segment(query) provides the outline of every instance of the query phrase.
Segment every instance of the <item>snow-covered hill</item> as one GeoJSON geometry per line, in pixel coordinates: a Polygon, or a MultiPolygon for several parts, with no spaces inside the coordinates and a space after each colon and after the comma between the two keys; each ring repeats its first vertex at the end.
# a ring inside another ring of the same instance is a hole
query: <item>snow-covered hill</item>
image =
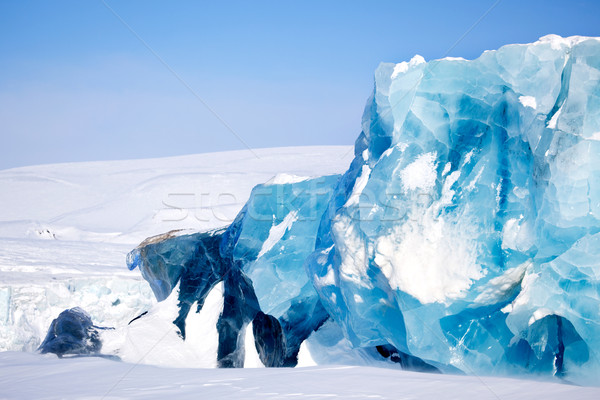
{"type": "Polygon", "coordinates": [[[90,313],[95,323],[108,326],[121,326],[150,307],[155,301],[150,289],[138,272],[129,272],[125,265],[125,254],[147,237],[174,229],[208,229],[229,225],[248,198],[253,186],[274,179],[285,179],[286,175],[311,176],[344,172],[354,154],[349,146],[312,147],[260,149],[143,160],[73,163],[25,167],[0,171],[0,351],[15,350],[33,351],[39,346],[52,320],[64,309],[79,306],[90,313]]]}
{"type": "Polygon", "coordinates": [[[316,367],[279,370],[210,370],[162,368],[140,364],[153,362],[151,353],[132,354],[129,363],[93,358],[63,359],[31,354],[39,345],[51,321],[64,309],[79,306],[90,313],[95,324],[103,326],[123,326],[134,317],[149,309],[156,302],[148,286],[137,271],[128,271],[125,266],[125,254],[146,237],[174,229],[209,229],[229,224],[246,201],[253,186],[271,180],[289,180],[296,176],[312,176],[341,173],[347,169],[353,154],[351,146],[264,149],[147,160],[78,163],[36,166],[0,171],[0,352],[0,399],[33,398],[164,398],[171,395],[181,398],[242,398],[246,399],[296,397],[301,398],[466,398],[515,399],[536,396],[547,398],[598,398],[600,390],[550,383],[491,378],[430,375],[368,367],[316,367]]]}
{"type": "Polygon", "coordinates": [[[323,147],[275,148],[213,153],[156,159],[43,165],[11,169],[0,171],[0,238],[33,238],[135,244],[149,236],[180,228],[207,229],[228,225],[248,198],[253,186],[270,180],[279,174],[314,176],[345,172],[354,154],[350,146],[328,146],[323,147]]]}

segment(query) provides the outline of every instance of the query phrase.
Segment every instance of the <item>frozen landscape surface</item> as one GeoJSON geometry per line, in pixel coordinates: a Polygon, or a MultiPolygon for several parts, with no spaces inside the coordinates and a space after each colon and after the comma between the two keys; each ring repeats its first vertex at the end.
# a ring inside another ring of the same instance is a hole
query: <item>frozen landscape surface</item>
{"type": "Polygon", "coordinates": [[[351,148],[346,146],[283,148],[208,154],[161,159],[46,165],[19,168],[0,171],[0,259],[0,351],[15,350],[33,351],[40,345],[52,320],[63,310],[78,306],[90,313],[95,325],[122,326],[156,302],[148,285],[137,272],[128,272],[125,263],[125,255],[146,237],[174,229],[189,228],[199,230],[216,228],[230,224],[248,198],[253,187],[286,173],[292,176],[309,176],[344,172],[352,156],[351,148]]]}
{"type": "Polygon", "coordinates": [[[519,399],[597,399],[600,392],[598,388],[572,386],[563,384],[493,377],[482,377],[430,374],[382,368],[347,366],[324,366],[300,368],[242,369],[201,369],[163,368],[145,365],[136,365],[89,357],[65,359],[28,353],[5,352],[0,354],[0,398],[7,399],[163,399],[167,398],[190,399],[307,399],[448,399],[514,400],[519,399]]]}
{"type": "MultiPolygon", "coordinates": [[[[546,36],[531,44],[507,45],[470,60],[451,58],[427,62],[420,56],[398,64],[382,63],[375,73],[375,87],[364,111],[362,130],[355,144],[353,161],[345,174],[314,178],[282,177],[255,187],[243,209],[225,230],[193,234],[179,231],[149,238],[128,254],[128,268],[139,269],[159,301],[176,296],[179,310],[174,321],[180,336],[188,340],[187,318],[209,313],[204,304],[222,282],[222,312],[217,319],[217,366],[243,367],[248,348],[255,349],[265,366],[295,366],[308,350],[317,364],[332,362],[331,349],[346,345],[360,361],[385,359],[412,370],[475,375],[543,375],[585,384],[600,384],[600,163],[600,38],[546,36]]],[[[154,314],[133,322],[130,329],[150,321],[154,314]]]]}
{"type": "MultiPolygon", "coordinates": [[[[452,399],[454,389],[443,389],[446,381],[462,391],[486,389],[486,395],[502,398],[492,385],[523,389],[502,395],[530,397],[548,391],[547,397],[597,397],[598,391],[569,383],[598,384],[600,369],[600,281],[598,277],[600,242],[600,102],[600,40],[593,38],[548,36],[528,45],[511,45],[485,53],[476,60],[446,59],[427,62],[417,55],[409,62],[379,65],[351,164],[349,147],[278,149],[213,154],[157,160],[32,167],[1,171],[6,189],[0,223],[3,283],[0,289],[1,349],[47,352],[59,354],[98,354],[100,340],[106,359],[76,358],[64,360],[28,353],[4,352],[9,369],[29,356],[28,371],[45,362],[66,362],[80,373],[80,362],[130,366],[105,397],[138,368],[174,367],[259,367],[251,372],[206,372],[233,376],[242,382],[244,374],[271,375],[277,382],[302,382],[302,373],[312,382],[311,373],[329,382],[354,372],[363,379],[343,386],[343,392],[392,374],[394,384],[415,376],[437,386],[452,399]],[[491,378],[487,384],[481,376],[525,374],[554,383],[491,378]],[[144,280],[119,268],[126,253],[128,269],[138,268],[144,280]],[[297,366],[305,368],[271,371],[260,366],[297,366]],[[445,373],[412,375],[399,368],[445,373]]],[[[330,393],[282,392],[274,389],[274,395],[329,397],[330,393]]]]}
{"type": "MultiPolygon", "coordinates": [[[[164,222],[153,217],[169,210],[162,202],[171,191],[189,193],[189,188],[170,181],[164,175],[186,166],[190,176],[178,175],[178,181],[212,180],[211,171],[228,166],[237,179],[215,181],[219,190],[230,191],[239,196],[236,213],[247,199],[254,184],[267,181],[278,172],[307,176],[343,172],[352,157],[351,147],[307,148],[256,150],[263,161],[254,158],[250,152],[235,152],[151,160],[37,166],[1,171],[3,204],[25,205],[12,211],[3,206],[0,261],[1,307],[0,399],[97,399],[164,398],[170,396],[181,398],[229,398],[233,399],[298,398],[321,399],[329,398],[386,399],[433,398],[444,392],[444,398],[525,399],[540,396],[547,398],[598,398],[600,390],[541,381],[417,373],[399,370],[395,364],[389,368],[358,366],[317,366],[288,369],[225,369],[171,368],[142,364],[150,362],[162,363],[151,352],[139,355],[131,363],[93,357],[58,358],[53,354],[42,355],[31,353],[41,342],[51,321],[66,308],[80,306],[89,312],[96,324],[114,326],[126,323],[134,316],[156,305],[150,287],[137,273],[125,269],[125,255],[139,240],[154,233],[195,224],[193,217],[177,222],[164,222]],[[169,188],[162,192],[154,186],[155,196],[133,206],[111,200],[107,193],[119,193],[123,196],[145,180],[157,181],[169,188]],[[70,232],[54,221],[68,213],[77,213],[82,216],[74,222],[73,230],[80,236],[60,239],[37,233],[42,227],[52,232],[70,232]],[[147,218],[154,223],[134,235],[128,225],[116,217],[139,212],[139,219],[147,218]],[[105,191],[97,186],[105,170],[109,171],[127,182],[119,187],[106,178],[105,191]],[[92,193],[85,203],[73,189],[73,185],[92,193]],[[94,229],[92,221],[103,221],[107,224],[106,232],[94,229]],[[209,166],[203,161],[219,159],[221,164],[209,166]],[[45,207],[49,199],[56,201],[55,209],[45,207]],[[38,193],[40,181],[44,182],[43,196],[38,193]],[[130,236],[131,244],[119,238],[130,236]],[[114,235],[101,235],[108,231],[114,235]]],[[[187,366],[198,360],[175,360],[172,365],[187,366]]],[[[339,365],[354,361],[340,355],[339,365]]],[[[221,226],[217,221],[209,227],[221,226]]]]}

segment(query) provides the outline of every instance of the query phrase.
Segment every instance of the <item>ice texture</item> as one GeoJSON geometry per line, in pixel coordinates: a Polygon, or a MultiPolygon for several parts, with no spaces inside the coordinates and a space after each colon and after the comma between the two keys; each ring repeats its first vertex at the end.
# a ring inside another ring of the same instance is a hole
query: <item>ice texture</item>
{"type": "Polygon", "coordinates": [[[127,264],[130,269],[139,268],[143,276],[149,283],[159,301],[165,300],[178,285],[179,316],[173,321],[182,337],[186,337],[185,323],[192,306],[197,303],[196,312],[200,312],[209,291],[220,282],[224,283],[223,309],[217,323],[219,338],[217,359],[219,367],[243,367],[245,357],[244,340],[246,327],[251,323],[259,356],[269,366],[295,366],[301,343],[330,316],[323,308],[304,268],[305,259],[313,251],[321,218],[330,200],[339,176],[334,175],[310,179],[279,180],[280,183],[268,183],[254,188],[248,201],[233,223],[227,229],[205,232],[174,231],[147,239],[127,255],[127,264]]]}
{"type": "MultiPolygon", "coordinates": [[[[271,366],[292,365],[302,342],[317,328],[339,329],[354,348],[373,349],[373,354],[419,370],[460,370],[468,374],[540,373],[575,378],[600,376],[600,95],[600,39],[579,37],[563,38],[551,34],[530,45],[507,45],[496,51],[487,51],[475,60],[445,59],[426,62],[420,56],[399,64],[382,63],[375,72],[375,89],[365,108],[361,133],[355,143],[355,157],[345,175],[310,179],[283,179],[255,187],[249,201],[231,226],[221,236],[218,256],[213,245],[193,267],[208,270],[190,272],[206,286],[225,278],[225,289],[241,309],[231,327],[229,355],[239,351],[245,327],[251,319],[260,360],[271,366]],[[215,272],[215,257],[224,260],[230,273],[215,272]]],[[[156,259],[144,245],[130,253],[129,267],[140,266],[159,300],[170,292],[180,276],[182,281],[199,244],[179,236],[162,241],[169,254],[156,259]]],[[[224,309],[220,324],[230,321],[224,309]]],[[[239,367],[242,355],[230,364],[239,367]]]]}
{"type": "Polygon", "coordinates": [[[92,319],[89,314],[79,307],[75,307],[61,312],[57,318],[53,320],[46,336],[39,349],[42,354],[47,353],[53,353],[61,357],[66,354],[71,355],[81,355],[98,354],[102,346],[98,331],[99,327],[93,325],[92,319]]]}
{"type": "Polygon", "coordinates": [[[356,142],[355,157],[323,219],[317,251],[310,257],[308,269],[325,307],[355,346],[390,344],[402,352],[459,368],[468,373],[516,373],[537,371],[568,375],[600,370],[600,244],[598,237],[600,226],[600,40],[593,38],[565,38],[549,35],[530,45],[509,45],[470,61],[453,59],[380,65],[375,74],[375,89],[365,109],[362,132],[356,142]]]}

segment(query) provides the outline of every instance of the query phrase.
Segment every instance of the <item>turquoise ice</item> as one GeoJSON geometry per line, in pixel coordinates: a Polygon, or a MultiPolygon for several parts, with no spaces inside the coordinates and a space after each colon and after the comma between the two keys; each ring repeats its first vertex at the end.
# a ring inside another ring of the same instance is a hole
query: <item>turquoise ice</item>
{"type": "MultiPolygon", "coordinates": [[[[267,183],[255,188],[250,199],[233,224],[212,238],[211,247],[203,247],[212,275],[193,271],[196,284],[213,285],[231,270],[238,274],[224,282],[238,293],[237,301],[252,304],[247,317],[237,323],[241,328],[258,315],[265,324],[256,331],[278,340],[273,351],[293,359],[301,343],[328,318],[327,329],[340,331],[355,348],[378,349],[371,356],[394,358],[404,366],[434,365],[443,372],[458,369],[469,374],[539,373],[583,381],[600,377],[600,40],[595,38],[547,36],[532,44],[506,46],[471,60],[451,58],[427,62],[420,56],[398,64],[382,63],[375,73],[375,89],[365,108],[361,133],[356,142],[354,160],[345,175],[267,183]]],[[[140,266],[160,300],[168,295],[195,253],[194,236],[166,238],[160,258],[143,246],[130,253],[129,267],[140,266]]],[[[207,267],[198,261],[191,269],[207,267]]]]}
{"type": "Polygon", "coordinates": [[[511,45],[485,53],[476,60],[446,59],[425,62],[420,56],[399,64],[381,64],[375,74],[375,89],[365,109],[362,132],[356,143],[356,157],[322,223],[327,226],[316,254],[311,257],[309,269],[326,308],[357,347],[388,343],[409,354],[454,366],[468,373],[541,371],[558,374],[600,371],[600,249],[600,40],[591,38],[547,36],[530,45],[511,45]]]}

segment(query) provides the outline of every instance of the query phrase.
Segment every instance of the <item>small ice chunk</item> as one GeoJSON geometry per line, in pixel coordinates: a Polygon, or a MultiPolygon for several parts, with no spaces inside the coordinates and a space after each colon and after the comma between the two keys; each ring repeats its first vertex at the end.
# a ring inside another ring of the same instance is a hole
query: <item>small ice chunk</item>
{"type": "Polygon", "coordinates": [[[531,96],[520,96],[519,99],[519,101],[523,106],[533,108],[531,109],[536,109],[537,107],[537,103],[535,97],[531,96]]]}

